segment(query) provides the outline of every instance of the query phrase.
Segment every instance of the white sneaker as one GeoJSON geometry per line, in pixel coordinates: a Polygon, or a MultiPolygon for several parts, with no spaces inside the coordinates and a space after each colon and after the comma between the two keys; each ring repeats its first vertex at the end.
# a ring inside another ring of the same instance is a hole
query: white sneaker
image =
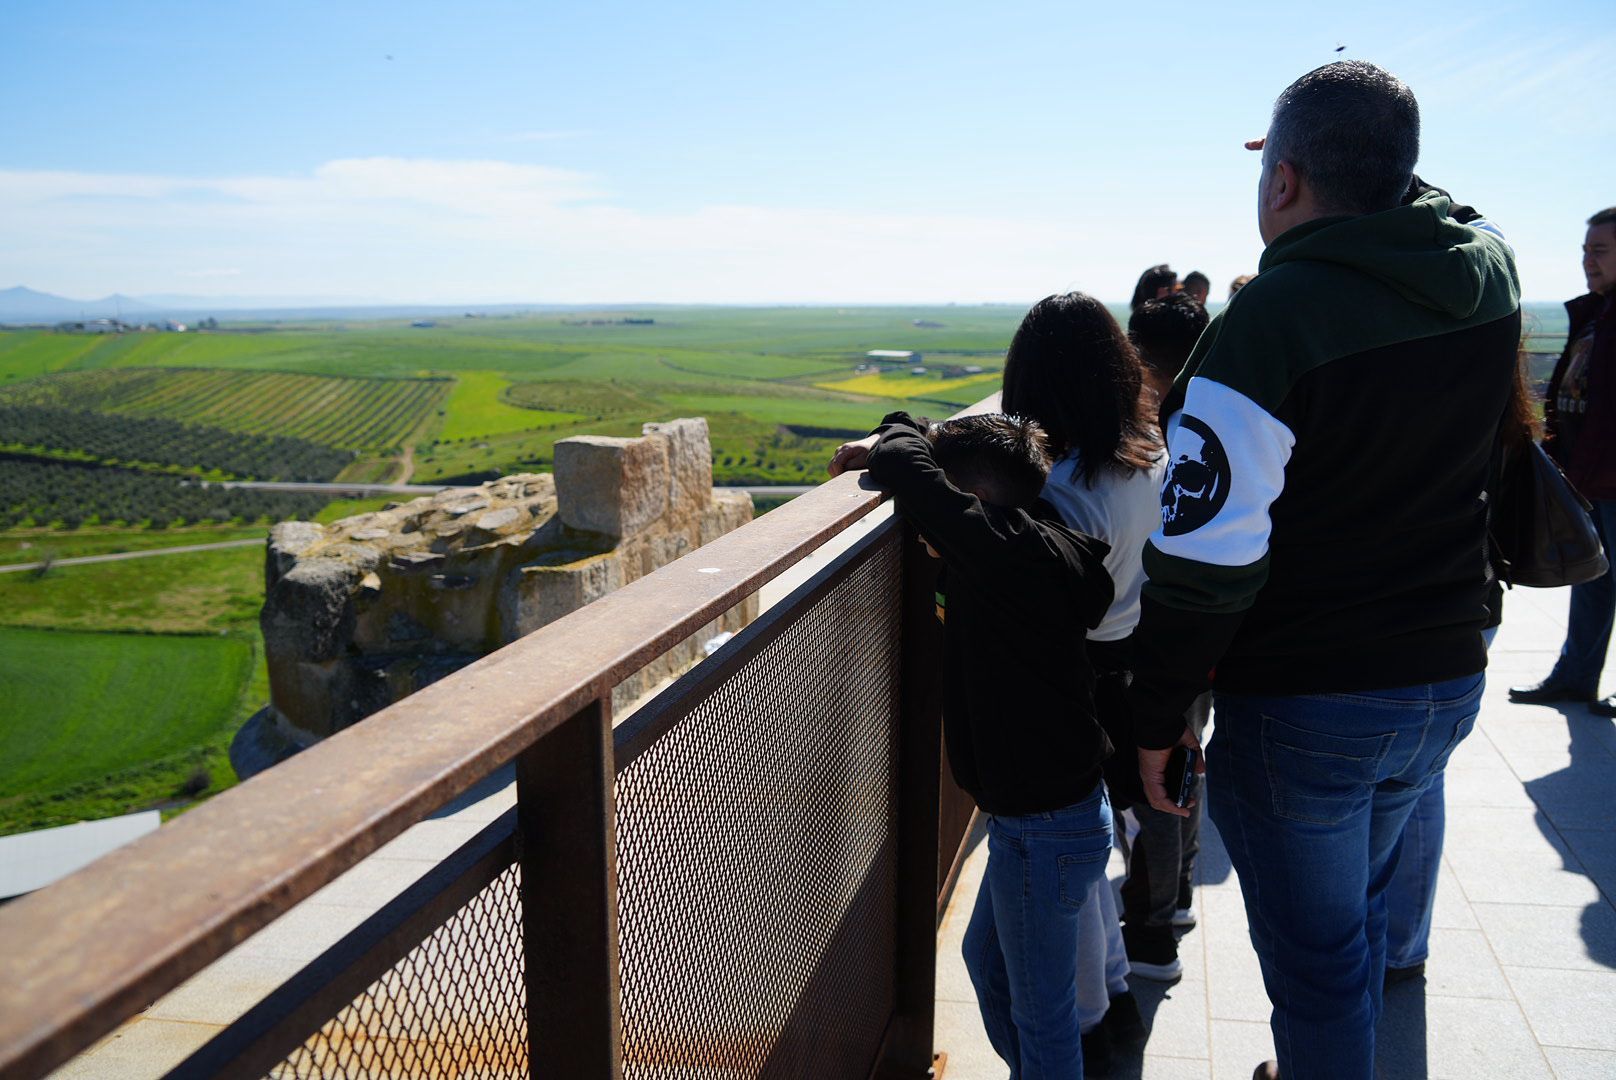
{"type": "Polygon", "coordinates": [[[1195,927],[1198,921],[1196,910],[1193,906],[1176,909],[1172,918],[1172,927],[1186,929],[1195,927]]]}
{"type": "Polygon", "coordinates": [[[1181,978],[1183,971],[1182,963],[1176,956],[1169,963],[1161,964],[1144,963],[1130,959],[1129,963],[1131,974],[1154,981],[1173,982],[1181,978]]]}

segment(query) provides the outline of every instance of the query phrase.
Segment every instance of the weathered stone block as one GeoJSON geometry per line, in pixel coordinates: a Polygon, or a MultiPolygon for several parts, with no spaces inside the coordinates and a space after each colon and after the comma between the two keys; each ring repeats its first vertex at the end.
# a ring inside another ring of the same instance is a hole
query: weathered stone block
{"type": "Polygon", "coordinates": [[[714,492],[712,504],[702,513],[697,540],[698,545],[704,545],[752,520],[754,512],[751,496],[745,491],[714,492]]]}
{"type": "Polygon", "coordinates": [[[597,436],[578,436],[555,443],[555,478],[560,517],[567,526],[618,538],[637,533],[661,518],[667,509],[670,483],[668,439],[628,439],[597,436]]]}
{"type": "Polygon", "coordinates": [[[272,588],[282,575],[292,568],[299,556],[322,541],[325,535],[325,526],[312,522],[293,521],[278,523],[271,528],[266,557],[266,588],[272,588]]]}
{"type": "Polygon", "coordinates": [[[354,615],[352,597],[363,575],[354,568],[338,560],[310,559],[297,564],[285,573],[271,589],[261,616],[261,624],[266,650],[293,656],[299,659],[323,661],[339,655],[352,634],[354,615]]]}
{"type": "Polygon", "coordinates": [[[516,585],[514,621],[515,636],[520,637],[588,604],[625,584],[620,561],[611,555],[602,555],[560,565],[531,565],[521,568],[516,585]]]}
{"type": "Polygon", "coordinates": [[[659,437],[667,440],[670,478],[668,512],[677,519],[693,517],[706,508],[713,500],[712,457],[708,426],[705,418],[681,418],[669,422],[645,424],[642,429],[646,437],[659,437]]]}

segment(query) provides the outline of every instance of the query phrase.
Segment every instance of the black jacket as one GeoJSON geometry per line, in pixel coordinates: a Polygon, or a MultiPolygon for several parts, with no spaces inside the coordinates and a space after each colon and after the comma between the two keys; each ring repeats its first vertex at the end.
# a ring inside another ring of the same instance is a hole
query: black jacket
{"type": "Polygon", "coordinates": [[[1588,499],[1616,499],[1616,297],[1590,293],[1566,302],[1569,324],[1568,340],[1547,387],[1544,411],[1548,435],[1544,446],[1558,462],[1573,485],[1588,499]],[[1588,410],[1575,445],[1563,445],[1557,437],[1557,399],[1575,343],[1592,323],[1596,328],[1588,363],[1588,410]]]}
{"type": "Polygon", "coordinates": [[[1067,528],[1053,508],[1040,500],[1030,511],[993,506],[953,487],[934,460],[922,426],[904,413],[887,416],[868,464],[870,477],[896,499],[896,509],[937,551],[945,564],[937,601],[944,624],[944,730],[955,780],[984,811],[1005,816],[1047,812],[1078,802],[1092,792],[1111,748],[1094,715],[1092,675],[1085,651],[1085,632],[1097,624],[1112,601],[1113,585],[1102,563],[1108,545],[1067,528]]]}

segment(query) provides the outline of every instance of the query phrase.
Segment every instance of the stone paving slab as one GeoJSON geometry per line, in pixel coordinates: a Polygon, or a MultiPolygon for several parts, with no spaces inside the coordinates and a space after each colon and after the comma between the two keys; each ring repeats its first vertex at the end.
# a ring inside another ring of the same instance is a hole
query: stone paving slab
{"type": "MultiPolygon", "coordinates": [[[[1616,724],[1577,705],[1534,707],[1509,704],[1507,686],[1538,680],[1551,668],[1563,636],[1569,590],[1520,590],[1509,593],[1476,731],[1455,752],[1446,777],[1448,828],[1426,978],[1391,988],[1378,1034],[1378,1075],[1385,1080],[1418,1078],[1616,1080],[1616,724]]],[[[1135,1080],[1204,1077],[1214,1080],[1245,1080],[1259,1061],[1273,1056],[1268,1002],[1247,933],[1240,891],[1214,827],[1205,822],[1197,899],[1200,924],[1180,941],[1187,977],[1173,986],[1131,979],[1151,1033],[1141,1053],[1119,1058],[1109,1076],[1135,1080]]],[[[1009,1072],[987,1046],[958,948],[985,864],[985,845],[978,845],[966,863],[939,936],[938,1048],[950,1054],[946,1080],[1002,1080],[1009,1072]]],[[[1108,874],[1120,884],[1122,859],[1114,853],[1108,874]]],[[[1607,665],[1606,693],[1616,681],[1616,664],[1607,665]]]]}

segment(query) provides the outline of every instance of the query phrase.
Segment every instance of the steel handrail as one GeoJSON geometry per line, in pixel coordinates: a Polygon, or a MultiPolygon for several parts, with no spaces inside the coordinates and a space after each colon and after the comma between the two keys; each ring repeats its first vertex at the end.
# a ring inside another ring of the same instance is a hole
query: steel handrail
{"type": "Polygon", "coordinates": [[[48,887],[0,909],[0,1076],[38,1076],[61,1064],[438,808],[508,762],[577,712],[876,508],[881,496],[854,475],[844,475],[455,673],[222,794],[153,833],[48,887]]]}

